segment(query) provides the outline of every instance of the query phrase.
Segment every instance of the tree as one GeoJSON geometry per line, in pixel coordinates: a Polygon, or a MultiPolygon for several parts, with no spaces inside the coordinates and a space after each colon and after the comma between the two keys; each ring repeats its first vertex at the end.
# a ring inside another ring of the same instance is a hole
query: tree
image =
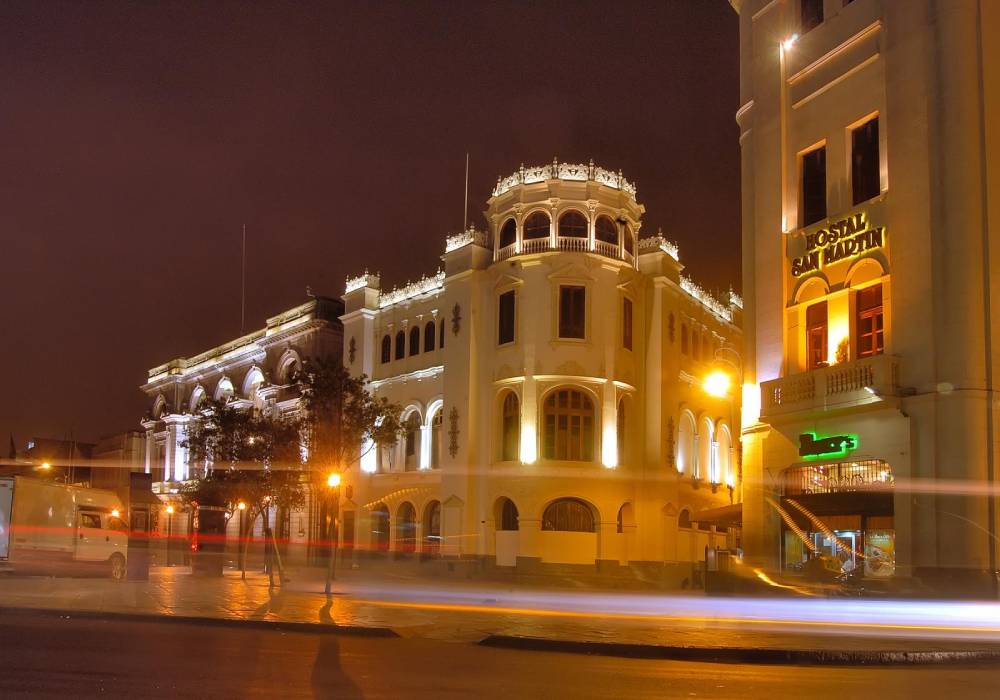
{"type": "Polygon", "coordinates": [[[301,392],[303,431],[307,453],[306,464],[321,476],[330,471],[344,472],[367,453],[381,446],[394,444],[401,436],[400,407],[383,397],[376,397],[367,390],[367,376],[352,377],[338,357],[323,356],[317,359],[306,359],[294,378],[301,392]]]}
{"type": "Polygon", "coordinates": [[[308,478],[302,467],[301,452],[302,425],[299,420],[269,416],[253,411],[240,410],[226,401],[208,401],[200,412],[200,418],[191,424],[182,445],[189,450],[189,462],[205,464],[207,474],[188,486],[183,495],[188,502],[223,507],[233,516],[241,502],[246,505],[244,526],[239,536],[244,543],[242,556],[244,560],[249,542],[247,536],[258,516],[263,516],[266,529],[268,507],[275,506],[281,511],[302,507],[305,502],[304,488],[308,478]]]}

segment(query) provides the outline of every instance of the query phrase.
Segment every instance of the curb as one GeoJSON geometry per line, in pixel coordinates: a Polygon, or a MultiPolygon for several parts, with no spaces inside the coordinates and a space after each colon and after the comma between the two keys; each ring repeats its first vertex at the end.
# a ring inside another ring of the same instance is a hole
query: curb
{"type": "Polygon", "coordinates": [[[522,636],[490,635],[477,644],[488,647],[535,651],[547,651],[630,658],[745,664],[824,665],[833,666],[884,665],[911,666],[915,665],[1000,663],[1000,648],[986,650],[922,651],[888,650],[882,651],[828,650],[730,647],[696,647],[561,640],[522,636]]]}
{"type": "Polygon", "coordinates": [[[220,618],[181,615],[115,612],[46,608],[10,608],[0,607],[0,617],[15,616],[41,616],[71,619],[106,620],[137,622],[152,622],[219,627],[245,628],[274,631],[274,630],[309,634],[329,634],[345,636],[380,638],[398,638],[399,634],[387,627],[368,627],[339,625],[335,623],[272,621],[258,619],[220,618]]]}

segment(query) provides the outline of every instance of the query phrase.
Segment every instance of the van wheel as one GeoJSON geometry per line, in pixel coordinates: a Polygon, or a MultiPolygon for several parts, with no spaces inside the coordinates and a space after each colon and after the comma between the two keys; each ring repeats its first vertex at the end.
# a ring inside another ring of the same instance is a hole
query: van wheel
{"type": "Polygon", "coordinates": [[[126,576],[126,560],[121,554],[115,553],[110,557],[111,577],[117,581],[123,581],[126,576]]]}

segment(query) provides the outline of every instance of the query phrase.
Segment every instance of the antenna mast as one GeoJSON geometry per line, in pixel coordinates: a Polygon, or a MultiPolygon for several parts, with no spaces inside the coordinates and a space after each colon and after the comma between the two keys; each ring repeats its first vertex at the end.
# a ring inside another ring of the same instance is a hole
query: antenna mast
{"type": "Polygon", "coordinates": [[[241,336],[245,331],[245,294],[246,290],[245,286],[246,282],[246,226],[244,222],[242,229],[242,255],[241,278],[241,336]]]}
{"type": "Polygon", "coordinates": [[[462,230],[464,231],[468,226],[468,218],[467,214],[468,206],[468,194],[469,172],[469,152],[466,153],[465,174],[465,193],[464,202],[463,223],[462,230]]]}

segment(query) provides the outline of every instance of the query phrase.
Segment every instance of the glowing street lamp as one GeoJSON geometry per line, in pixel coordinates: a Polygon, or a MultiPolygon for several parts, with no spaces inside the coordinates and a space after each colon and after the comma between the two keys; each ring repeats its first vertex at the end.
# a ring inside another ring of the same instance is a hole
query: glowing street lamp
{"type": "Polygon", "coordinates": [[[241,579],[245,579],[245,562],[244,533],[244,513],[247,506],[245,502],[241,501],[236,505],[239,512],[239,530],[237,548],[238,560],[241,573],[241,579]]]}
{"type": "Polygon", "coordinates": [[[708,374],[703,381],[703,388],[709,395],[718,398],[722,398],[728,395],[731,381],[729,375],[725,372],[721,370],[715,370],[708,374]]]}
{"type": "Polygon", "coordinates": [[[51,468],[51,464],[47,462],[44,462],[38,467],[42,470],[50,470],[51,468]]]}
{"type": "Polygon", "coordinates": [[[330,547],[325,588],[325,594],[330,597],[332,590],[332,582],[334,578],[335,562],[337,551],[337,544],[338,534],[336,525],[339,514],[339,489],[342,478],[339,472],[331,472],[327,478],[326,483],[331,492],[331,515],[327,516],[331,519],[327,532],[330,539],[330,547]]]}
{"type": "Polygon", "coordinates": [[[171,567],[171,550],[172,528],[172,516],[175,510],[173,505],[167,505],[165,510],[168,516],[168,525],[167,542],[166,544],[167,548],[166,565],[171,567]]]}

